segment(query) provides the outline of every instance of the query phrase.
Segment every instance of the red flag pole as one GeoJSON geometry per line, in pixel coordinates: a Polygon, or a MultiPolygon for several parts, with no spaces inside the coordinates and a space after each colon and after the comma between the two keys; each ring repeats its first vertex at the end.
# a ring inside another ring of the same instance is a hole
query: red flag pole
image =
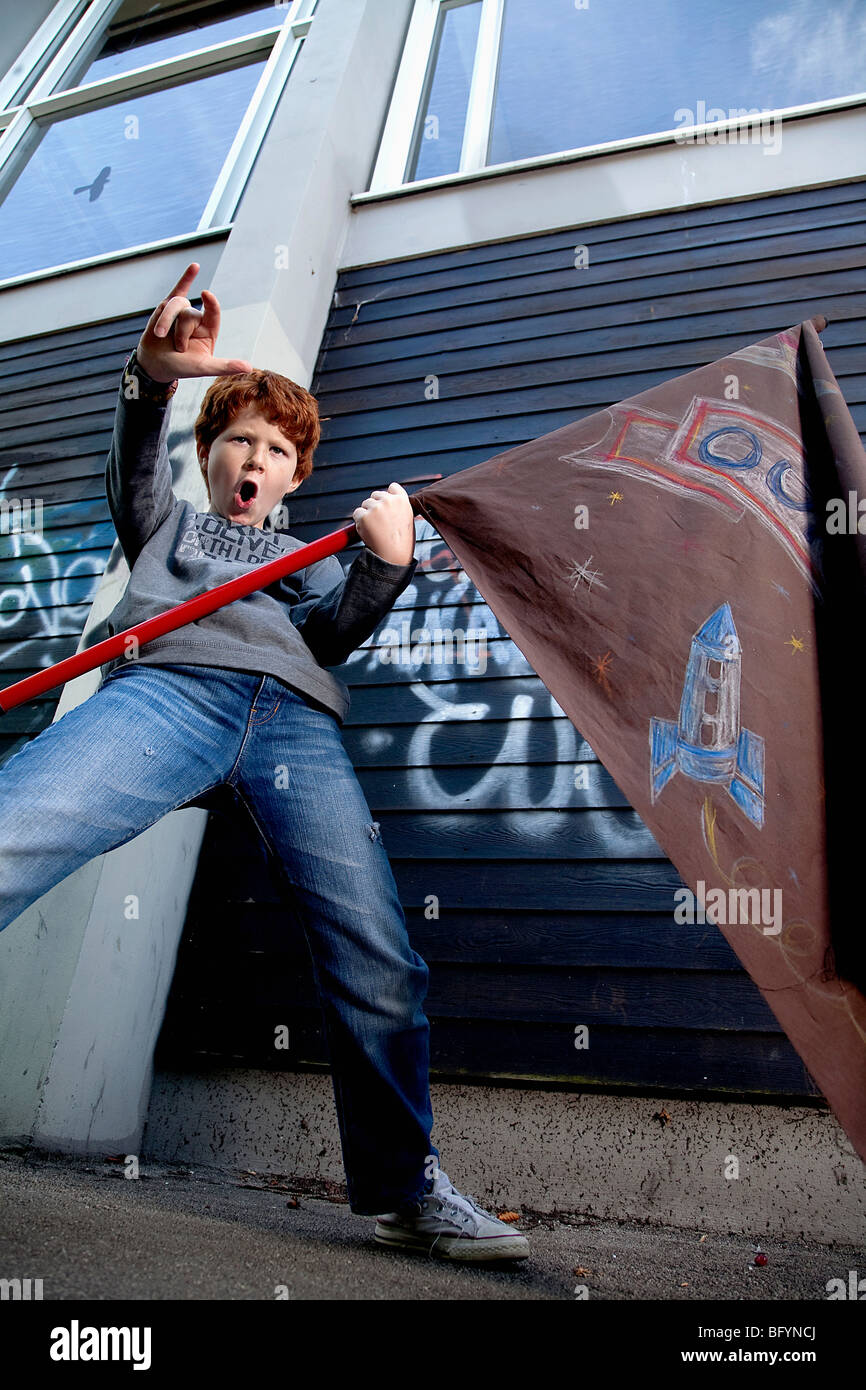
{"type": "Polygon", "coordinates": [[[357,526],[350,524],[315,540],[288,555],[279,557],[154,616],[26,678],[0,690],[0,713],[4,713],[75,677],[95,668],[124,653],[133,638],[137,647],[202,617],[283,577],[343,549],[358,538],[357,526]]]}
{"type": "MultiPolygon", "coordinates": [[[[266,563],[157,615],[5,688],[0,690],[0,715],[71,679],[103,664],[124,652],[131,639],[140,647],[153,639],[209,614],[231,602],[345,548],[358,538],[357,526],[353,523],[319,538],[287,555],[266,563]]],[[[426,482],[443,476],[436,474],[425,478],[415,477],[409,482],[426,482]]],[[[410,497],[415,515],[419,511],[410,497]]]]}

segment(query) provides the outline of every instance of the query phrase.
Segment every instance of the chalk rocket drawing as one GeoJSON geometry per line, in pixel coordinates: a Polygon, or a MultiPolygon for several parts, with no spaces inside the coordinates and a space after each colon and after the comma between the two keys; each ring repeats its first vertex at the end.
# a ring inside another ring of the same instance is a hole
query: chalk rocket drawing
{"type": "Polygon", "coordinates": [[[764,816],[764,738],[740,727],[740,687],[742,650],[728,602],[722,604],[693,636],[682,692],[678,723],[660,718],[650,719],[651,796],[654,803],[677,770],[696,780],[724,784],[733,799],[753,824],[762,827],[764,816]]]}

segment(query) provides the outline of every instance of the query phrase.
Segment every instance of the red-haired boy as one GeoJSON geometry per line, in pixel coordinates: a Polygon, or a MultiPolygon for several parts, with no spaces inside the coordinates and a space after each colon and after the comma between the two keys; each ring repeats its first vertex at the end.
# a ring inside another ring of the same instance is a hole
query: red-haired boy
{"type": "MultiPolygon", "coordinates": [[[[0,770],[0,930],[81,864],[130,840],[173,810],[199,803],[226,784],[245,805],[288,883],[309,943],[323,1013],[350,1205],[354,1213],[378,1216],[374,1237],[381,1243],[455,1259],[524,1258],[527,1238],[455,1189],[438,1165],[429,1090],[429,1024],[424,1011],[429,969],[411,946],[386,850],[342,741],[341,726],[350,705],[346,686],[331,672],[371,635],[414,576],[414,516],[406,490],[395,482],[367,497],[352,514],[364,547],[345,574],[333,555],[107,663],[99,689],[19,750],[0,770]]],[[[203,311],[193,309],[186,295],[200,267],[193,262],[152,316],[124,370],[105,475],[109,504],[130,574],[124,595],[107,620],[111,635],[278,555],[303,544],[273,525],[275,513],[310,473],[320,425],[314,396],[283,376],[214,355],[221,313],[215,295],[202,290],[203,311]],[[211,502],[206,513],[174,495],[166,442],[171,400],[180,377],[214,376],[195,423],[196,450],[211,502]]]]}

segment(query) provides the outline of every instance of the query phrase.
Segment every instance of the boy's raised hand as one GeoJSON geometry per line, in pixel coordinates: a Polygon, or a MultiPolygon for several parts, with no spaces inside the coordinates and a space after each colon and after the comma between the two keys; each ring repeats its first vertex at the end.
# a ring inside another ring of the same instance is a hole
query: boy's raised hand
{"type": "Polygon", "coordinates": [[[214,358],[214,352],[220,324],[220,308],[216,296],[208,290],[202,290],[203,311],[193,309],[186,295],[201,266],[193,261],[187,268],[168,296],[156,306],[137,346],[136,356],[144,372],[156,381],[168,383],[180,378],[225,375],[252,370],[251,363],[238,359],[214,358]]]}

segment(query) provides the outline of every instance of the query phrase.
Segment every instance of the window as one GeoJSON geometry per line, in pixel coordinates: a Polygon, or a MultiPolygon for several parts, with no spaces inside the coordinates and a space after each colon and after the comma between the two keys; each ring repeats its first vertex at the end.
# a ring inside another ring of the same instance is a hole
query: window
{"type": "Polygon", "coordinates": [[[482,6],[477,1],[444,9],[437,27],[434,52],[429,66],[428,96],[422,107],[422,120],[418,123],[410,166],[412,179],[420,179],[454,171],[459,166],[482,6]]]}
{"type": "Polygon", "coordinates": [[[277,100],[308,30],[316,0],[294,0],[284,5],[238,0],[204,3],[200,0],[95,0],[74,10],[66,33],[46,22],[31,48],[29,70],[16,69],[17,92],[0,83],[0,127],[6,126],[0,146],[0,281],[230,223],[277,100]]]}
{"type": "Polygon", "coordinates": [[[676,131],[757,111],[762,113],[864,94],[862,54],[866,48],[866,7],[861,0],[729,0],[722,6],[711,0],[416,0],[371,192],[427,178],[676,131]]]}
{"type": "Polygon", "coordinates": [[[249,0],[245,3],[215,4],[211,3],[173,4],[165,0],[151,5],[147,0],[125,0],[106,31],[97,56],[92,60],[84,55],[77,66],[84,65],[81,77],[73,82],[64,82],[63,86],[90,83],[163,60],[212,46],[230,39],[273,28],[286,17],[272,4],[262,4],[262,0],[249,0]]]}

